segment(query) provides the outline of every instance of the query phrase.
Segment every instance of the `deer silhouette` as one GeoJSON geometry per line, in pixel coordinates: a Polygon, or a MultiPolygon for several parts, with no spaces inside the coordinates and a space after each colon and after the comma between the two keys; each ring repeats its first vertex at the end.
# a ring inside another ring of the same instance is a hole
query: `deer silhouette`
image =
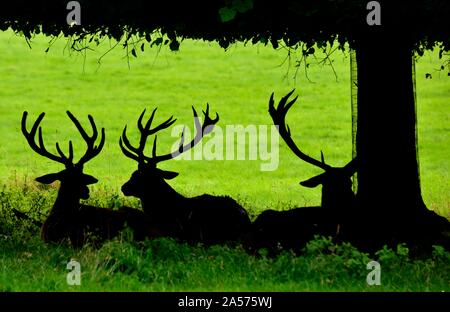
{"type": "Polygon", "coordinates": [[[251,237],[249,241],[250,247],[257,248],[265,247],[275,252],[278,248],[287,248],[299,251],[316,235],[335,236],[340,234],[343,223],[350,218],[354,210],[355,196],[352,190],[351,176],[356,172],[356,157],[343,167],[333,167],[326,163],[322,151],[320,161],[309,156],[301,151],[292,139],[290,129],[285,120],[288,111],[296,101],[298,96],[287,102],[295,89],[282,98],[276,108],[274,104],[274,93],[270,96],[269,105],[269,112],[274,124],[278,126],[279,134],[290,149],[297,157],[306,162],[323,170],[324,172],[305,181],[299,182],[302,186],[312,188],[322,185],[321,206],[297,208],[285,211],[266,210],[257,217],[252,226],[251,237]]]}
{"type": "Polygon", "coordinates": [[[127,127],[124,128],[119,144],[124,155],[138,162],[138,168],[131,177],[122,187],[122,192],[127,196],[135,196],[141,200],[142,208],[159,227],[164,229],[168,236],[193,242],[201,242],[205,244],[212,244],[238,240],[242,234],[249,230],[251,223],[247,211],[233,199],[227,196],[219,196],[205,195],[189,198],[182,195],[172,188],[166,181],[176,177],[179,173],[157,169],[158,163],[172,159],[192,148],[200,142],[204,136],[210,133],[219,119],[218,113],[213,120],[209,115],[209,104],[204,113],[203,125],[199,120],[196,110],[192,106],[196,131],[195,137],[188,143],[184,145],[184,129],[181,135],[179,147],[176,151],[168,154],[160,155],[156,154],[157,142],[157,135],[154,139],[151,157],[145,155],[144,150],[148,137],[171,126],[176,120],[171,117],[154,128],[150,128],[157,109],[156,107],[144,127],[142,120],[146,110],[143,111],[138,119],[137,126],[140,132],[140,138],[138,147],[133,146],[127,138],[127,127]]]}
{"type": "Polygon", "coordinates": [[[148,218],[142,211],[126,207],[116,210],[96,207],[80,204],[80,199],[89,199],[89,190],[88,185],[97,183],[97,179],[90,175],[83,173],[83,166],[101,152],[105,142],[105,129],[101,128],[101,136],[99,144],[95,146],[98,135],[97,127],[92,116],[88,116],[92,128],[93,134],[89,136],[75,117],[67,110],[67,114],[79,131],[87,146],[86,152],[75,165],[73,161],[73,148],[72,141],[69,141],[69,153],[67,157],[56,142],[56,149],[59,155],[53,154],[46,149],[40,124],[46,113],[40,114],[28,133],[26,123],[28,113],[25,111],[22,116],[21,129],[29,145],[37,154],[64,165],[65,169],[59,172],[47,174],[37,178],[36,181],[46,184],[50,184],[56,181],[61,181],[57,197],[53,206],[41,229],[41,236],[45,242],[60,243],[68,238],[74,247],[80,247],[90,239],[95,244],[115,236],[128,225],[134,230],[135,238],[141,239],[147,236],[151,236],[152,228],[149,227],[148,218]],[[34,139],[38,131],[38,144],[34,139]]]}

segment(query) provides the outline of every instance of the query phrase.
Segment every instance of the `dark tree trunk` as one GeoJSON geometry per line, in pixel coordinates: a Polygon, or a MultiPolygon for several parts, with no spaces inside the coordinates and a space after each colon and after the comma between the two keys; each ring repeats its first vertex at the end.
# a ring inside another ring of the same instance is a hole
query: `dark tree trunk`
{"type": "Polygon", "coordinates": [[[421,194],[416,150],[415,127],[415,109],[412,74],[412,54],[411,49],[406,43],[391,43],[386,39],[381,39],[365,42],[360,45],[357,51],[358,81],[357,155],[360,159],[358,181],[358,196],[365,203],[376,204],[379,213],[413,213],[418,209],[423,209],[421,194]]]}
{"type": "Polygon", "coordinates": [[[369,241],[385,244],[390,242],[423,240],[430,232],[430,219],[444,221],[427,210],[422,198],[421,193],[416,143],[416,117],[413,84],[412,61],[412,46],[402,40],[400,36],[390,37],[385,34],[379,34],[369,39],[364,40],[356,46],[358,74],[358,109],[356,149],[359,163],[358,176],[358,215],[356,219],[359,239],[365,241],[360,243],[364,245],[369,241]]]}

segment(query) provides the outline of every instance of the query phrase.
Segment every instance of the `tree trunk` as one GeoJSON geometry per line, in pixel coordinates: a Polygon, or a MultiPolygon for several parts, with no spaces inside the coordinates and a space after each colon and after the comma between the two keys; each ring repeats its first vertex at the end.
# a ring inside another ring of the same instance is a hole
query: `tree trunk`
{"type": "Polygon", "coordinates": [[[358,84],[357,154],[360,159],[358,177],[358,196],[365,203],[376,204],[379,213],[413,213],[419,208],[423,209],[421,194],[416,150],[415,109],[412,75],[412,53],[410,48],[407,44],[385,42],[389,39],[381,39],[362,43],[357,51],[358,84]]]}
{"type": "Polygon", "coordinates": [[[369,39],[365,39],[356,46],[356,52],[358,72],[358,108],[356,149],[358,160],[358,190],[357,195],[359,212],[355,220],[357,224],[359,238],[366,241],[360,242],[363,246],[369,240],[382,244],[407,240],[422,240],[425,232],[431,230],[423,228],[423,222],[429,224],[430,213],[424,204],[421,193],[416,143],[416,117],[412,69],[412,46],[401,40],[401,36],[391,36],[379,34],[369,39]]]}

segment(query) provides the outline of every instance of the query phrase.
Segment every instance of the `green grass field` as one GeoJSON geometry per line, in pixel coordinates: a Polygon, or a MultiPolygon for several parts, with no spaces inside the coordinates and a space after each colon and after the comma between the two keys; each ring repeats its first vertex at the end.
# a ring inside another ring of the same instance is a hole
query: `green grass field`
{"type": "MultiPolygon", "coordinates": [[[[271,125],[271,120],[267,112],[269,95],[274,90],[278,99],[295,86],[300,97],[287,118],[297,142],[311,155],[319,157],[321,149],[331,165],[343,165],[351,159],[351,139],[349,58],[339,52],[334,55],[337,82],[330,67],[311,66],[309,71],[310,83],[300,70],[294,83],[292,67],[286,80],[287,64],[280,67],[286,57],[286,50],[274,51],[271,47],[235,45],[225,52],[215,44],[188,41],[183,43],[179,52],[174,53],[164,49],[158,54],[156,49],[148,50],[136,59],[131,57],[129,70],[124,50],[117,48],[104,57],[99,68],[96,60],[108,47],[106,43],[96,52],[89,52],[85,60],[82,54],[69,55],[64,40],[57,41],[46,55],[47,39],[42,38],[34,39],[31,51],[24,40],[9,33],[2,33],[0,43],[2,52],[0,72],[3,81],[0,89],[1,147],[0,171],[7,185],[26,178],[29,182],[37,176],[62,168],[33,153],[20,133],[20,118],[24,110],[29,111],[31,120],[44,110],[47,114],[43,122],[44,137],[49,147],[54,149],[54,142],[60,141],[66,149],[68,139],[74,139],[76,156],[83,152],[84,143],[65,113],[68,108],[87,126],[87,113],[95,117],[98,125],[107,128],[107,142],[102,154],[86,166],[86,171],[99,178],[98,188],[108,187],[118,195],[120,187],[128,178],[137,165],[122,155],[118,146],[118,139],[125,124],[129,124],[131,137],[137,139],[135,122],[142,110],[158,107],[157,121],[162,121],[174,114],[178,119],[178,124],[186,124],[193,130],[191,104],[201,109],[208,101],[212,110],[220,113],[220,125],[271,125]]],[[[172,184],[185,195],[194,195],[204,193],[229,194],[256,211],[269,207],[285,207],[297,205],[312,205],[320,203],[320,189],[299,188],[298,182],[321,171],[297,159],[282,143],[278,170],[263,173],[259,170],[261,161],[175,161],[163,163],[161,167],[181,172],[172,184]]],[[[449,215],[449,162],[450,146],[448,104],[450,89],[447,76],[434,74],[432,79],[425,79],[425,72],[432,72],[439,65],[436,54],[427,54],[417,64],[417,87],[420,154],[423,194],[429,207],[449,215]]],[[[167,153],[175,140],[168,131],[158,137],[160,153],[167,153]]]]}
{"type": "MultiPolygon", "coordinates": [[[[34,39],[30,50],[24,39],[4,31],[0,36],[0,119],[0,173],[3,178],[2,209],[19,204],[23,211],[38,210],[45,214],[56,194],[56,187],[44,190],[33,181],[35,177],[62,169],[60,165],[53,163],[34,153],[28,146],[20,131],[20,121],[23,110],[29,111],[29,125],[44,110],[47,114],[42,124],[47,147],[54,149],[54,142],[59,141],[66,150],[69,138],[74,141],[76,158],[84,151],[84,143],[65,113],[69,109],[87,126],[87,114],[93,115],[99,127],[105,127],[107,139],[103,152],[85,167],[85,172],[98,177],[99,183],[93,187],[90,202],[109,206],[124,202],[138,206],[137,200],[123,198],[119,188],[136,168],[135,163],[122,155],[117,141],[125,124],[129,125],[129,136],[137,141],[136,119],[145,107],[148,111],[159,106],[155,122],[160,122],[175,114],[178,124],[186,124],[193,130],[191,104],[199,110],[209,103],[212,111],[220,114],[219,125],[271,125],[271,120],[267,112],[268,100],[273,90],[277,99],[295,87],[300,98],[287,117],[296,141],[310,155],[319,157],[322,149],[329,164],[340,166],[349,161],[352,154],[349,55],[336,52],[333,57],[337,81],[330,66],[311,65],[308,71],[309,81],[300,69],[294,80],[295,69],[286,60],[287,52],[283,49],[276,51],[270,47],[235,45],[225,52],[214,43],[184,41],[178,53],[152,48],[127,61],[124,50],[118,47],[103,58],[100,67],[97,60],[110,47],[106,42],[95,51],[88,51],[86,56],[68,51],[64,39],[58,40],[46,54],[49,39],[41,37],[34,39]]],[[[355,277],[344,260],[348,256],[323,259],[324,274],[313,277],[313,273],[304,273],[317,255],[299,259],[287,254],[281,260],[255,259],[235,250],[204,250],[166,245],[175,250],[166,271],[163,256],[150,256],[129,243],[111,243],[98,252],[88,249],[75,253],[66,247],[47,247],[37,239],[26,236],[19,242],[3,241],[3,247],[6,251],[0,260],[0,290],[70,290],[64,281],[65,263],[68,257],[75,257],[89,263],[84,290],[368,290],[363,276],[368,272],[363,265],[356,274],[359,282],[353,286],[355,277]],[[127,257],[125,269],[111,268],[105,258],[111,253],[113,259],[127,257]],[[343,274],[343,278],[331,278],[333,269],[343,274]],[[343,261],[338,268],[332,267],[337,258],[343,261]],[[156,265],[152,270],[145,266],[146,260],[156,265]]],[[[181,173],[171,184],[184,195],[192,196],[206,193],[231,195],[254,215],[267,208],[285,209],[295,206],[316,205],[320,203],[320,189],[301,188],[298,183],[321,171],[299,160],[280,142],[279,165],[276,171],[260,171],[261,161],[172,161],[162,164],[161,168],[181,173]]],[[[449,76],[435,72],[439,65],[436,53],[428,53],[417,62],[417,89],[419,142],[422,190],[427,206],[445,216],[450,218],[449,191],[450,147],[448,103],[450,92],[449,76]],[[433,73],[433,79],[425,79],[425,73],[433,73]]],[[[442,264],[426,264],[422,270],[419,262],[411,262],[413,280],[406,271],[398,271],[381,290],[449,290],[448,271],[440,270],[442,264]]],[[[176,139],[168,130],[158,136],[158,152],[168,153],[176,139]]]]}

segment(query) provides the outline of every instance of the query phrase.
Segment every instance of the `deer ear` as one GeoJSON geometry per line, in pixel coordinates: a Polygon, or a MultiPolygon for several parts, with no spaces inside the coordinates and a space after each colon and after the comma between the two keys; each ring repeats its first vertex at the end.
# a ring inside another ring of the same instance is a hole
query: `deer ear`
{"type": "Polygon", "coordinates": [[[180,174],[176,172],[166,171],[162,171],[162,175],[165,180],[169,180],[174,178],[178,176],[180,174]]]}
{"type": "Polygon", "coordinates": [[[84,174],[83,176],[83,180],[86,185],[93,184],[97,183],[99,181],[96,178],[90,175],[84,174]]]}
{"type": "Polygon", "coordinates": [[[300,182],[300,186],[301,185],[305,187],[312,188],[319,186],[318,185],[322,184],[324,179],[323,178],[324,173],[321,174],[304,181],[300,182]]]}
{"type": "Polygon", "coordinates": [[[44,175],[35,179],[36,181],[45,184],[50,184],[58,180],[59,180],[59,175],[56,173],[52,173],[50,174],[44,175]]]}

